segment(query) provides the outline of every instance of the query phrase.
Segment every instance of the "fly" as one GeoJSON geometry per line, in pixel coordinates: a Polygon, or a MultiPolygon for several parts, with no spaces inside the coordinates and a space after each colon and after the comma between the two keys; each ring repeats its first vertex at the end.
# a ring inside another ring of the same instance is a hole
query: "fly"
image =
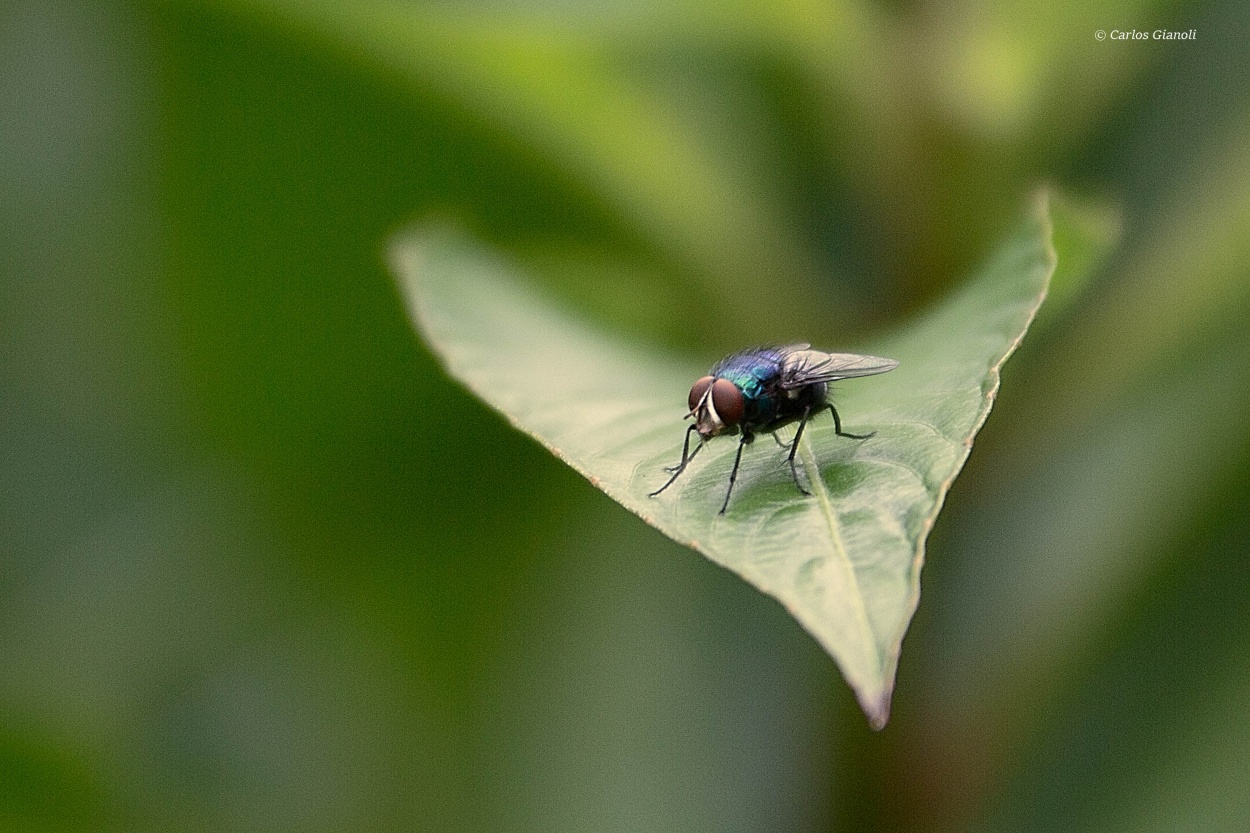
{"type": "Polygon", "coordinates": [[[696,419],[686,432],[681,461],[667,470],[673,476],[662,486],[648,496],[654,497],[666,489],[677,479],[710,438],[723,434],[741,436],[720,515],[725,513],[735,483],[744,447],[752,442],[758,433],[770,433],[789,454],[787,458],[796,487],[805,495],[811,494],[801,484],[794,459],[807,421],[827,409],[832,416],[837,436],[861,440],[870,438],[875,432],[862,435],[843,432],[840,416],[828,397],[828,385],[838,380],[881,374],[898,367],[897,360],[847,353],[829,353],[811,349],[809,344],[795,344],[786,346],[749,348],[724,358],[692,386],[688,395],[689,417],[696,419]],[[796,421],[800,424],[789,446],[778,441],[774,432],[796,421]],[[698,432],[699,444],[690,450],[691,435],[698,432]]]}

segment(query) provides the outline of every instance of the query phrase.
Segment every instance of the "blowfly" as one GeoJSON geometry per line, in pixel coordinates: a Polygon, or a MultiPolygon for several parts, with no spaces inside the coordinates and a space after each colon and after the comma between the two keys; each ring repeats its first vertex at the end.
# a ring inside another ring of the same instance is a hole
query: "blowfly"
{"type": "Polygon", "coordinates": [[[794,459],[807,421],[827,409],[832,416],[837,436],[863,440],[876,434],[854,434],[843,431],[839,413],[828,399],[828,384],[843,379],[881,374],[898,367],[898,362],[890,359],[847,353],[830,353],[811,349],[809,343],[747,349],[724,358],[691,387],[688,398],[689,414],[696,421],[687,428],[680,463],[665,470],[673,476],[650,496],[659,495],[677,479],[710,438],[723,434],[741,436],[720,514],[726,513],[744,449],[759,433],[770,433],[789,453],[787,458],[796,487],[805,495],[811,494],[801,484],[794,459]],[[793,441],[784,446],[773,432],[797,421],[798,425],[793,441]],[[691,451],[691,436],[698,432],[699,444],[691,451]]]}

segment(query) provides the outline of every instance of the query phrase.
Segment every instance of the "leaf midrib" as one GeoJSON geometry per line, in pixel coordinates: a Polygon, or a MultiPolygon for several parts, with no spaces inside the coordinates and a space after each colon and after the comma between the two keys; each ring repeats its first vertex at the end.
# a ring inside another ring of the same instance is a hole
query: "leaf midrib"
{"type": "Polygon", "coordinates": [[[799,447],[800,456],[808,476],[809,484],[822,512],[829,535],[832,552],[832,564],[842,573],[848,587],[852,591],[849,595],[852,616],[862,640],[861,644],[873,646],[877,644],[868,616],[854,566],[847,554],[841,533],[837,513],[830,498],[809,440],[805,436],[799,447]]]}

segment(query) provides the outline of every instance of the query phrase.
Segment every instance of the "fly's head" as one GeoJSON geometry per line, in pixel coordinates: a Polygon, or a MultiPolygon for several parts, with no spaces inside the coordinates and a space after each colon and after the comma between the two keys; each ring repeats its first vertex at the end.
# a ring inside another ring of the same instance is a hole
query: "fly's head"
{"type": "Polygon", "coordinates": [[[729,380],[706,375],[696,381],[690,390],[688,401],[690,411],[688,415],[694,417],[696,430],[704,440],[722,433],[735,433],[744,414],[745,398],[741,389],[729,380]]]}

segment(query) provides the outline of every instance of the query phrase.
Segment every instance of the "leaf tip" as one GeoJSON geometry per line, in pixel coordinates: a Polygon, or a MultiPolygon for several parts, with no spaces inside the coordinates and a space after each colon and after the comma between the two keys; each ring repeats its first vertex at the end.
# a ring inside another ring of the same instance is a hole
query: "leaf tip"
{"type": "Polygon", "coordinates": [[[860,696],[860,704],[868,720],[870,728],[874,731],[880,731],[884,729],[889,720],[891,708],[892,688],[887,688],[873,696],[860,696]]]}

